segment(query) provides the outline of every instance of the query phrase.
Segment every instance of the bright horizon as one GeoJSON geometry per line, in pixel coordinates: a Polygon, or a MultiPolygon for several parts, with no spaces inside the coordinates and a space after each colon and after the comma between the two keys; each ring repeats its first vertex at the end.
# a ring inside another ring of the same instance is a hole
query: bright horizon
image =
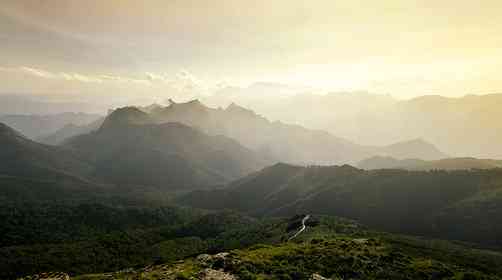
{"type": "Polygon", "coordinates": [[[55,94],[86,98],[92,96],[115,98],[119,97],[163,99],[170,97],[180,98],[210,94],[226,86],[245,87],[257,82],[277,83],[309,89],[309,93],[350,91],[365,91],[378,94],[388,94],[401,100],[424,95],[439,95],[451,97],[502,92],[502,84],[498,72],[502,63],[501,37],[502,23],[495,21],[502,6],[501,1],[421,1],[420,6],[414,1],[314,1],[306,4],[301,1],[252,1],[218,1],[207,4],[195,1],[149,1],[139,4],[135,1],[58,1],[18,1],[6,0],[0,8],[0,72],[2,93],[55,94]]]}

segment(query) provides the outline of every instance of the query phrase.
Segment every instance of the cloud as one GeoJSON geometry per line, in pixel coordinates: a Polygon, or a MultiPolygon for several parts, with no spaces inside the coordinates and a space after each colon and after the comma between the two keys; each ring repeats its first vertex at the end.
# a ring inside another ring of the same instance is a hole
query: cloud
{"type": "Polygon", "coordinates": [[[148,80],[151,82],[161,82],[168,83],[172,81],[167,77],[167,75],[153,73],[151,72],[147,72],[146,75],[147,80],[148,80]]]}
{"type": "Polygon", "coordinates": [[[19,66],[15,67],[5,66],[0,66],[0,72],[4,72],[8,75],[13,75],[13,86],[20,88],[24,86],[35,90],[39,90],[45,86],[56,87],[62,90],[104,92],[115,92],[123,94],[135,94],[145,96],[155,96],[159,98],[165,98],[169,97],[184,100],[205,97],[211,95],[218,90],[229,85],[228,81],[224,80],[209,81],[200,78],[189,71],[185,70],[181,70],[171,75],[160,72],[146,72],[136,75],[119,75],[112,73],[89,74],[70,72],[60,72],[49,70],[34,66],[19,66]],[[50,84],[39,84],[39,82],[50,81],[50,84]]]}
{"type": "MultiPolygon", "coordinates": [[[[91,75],[79,73],[61,72],[54,72],[43,69],[26,66],[14,67],[4,67],[0,66],[0,72],[16,73],[30,76],[38,78],[45,79],[67,81],[86,83],[126,83],[139,84],[147,86],[151,85],[152,82],[159,79],[160,75],[150,74],[151,78],[138,78],[108,74],[100,75],[91,75]]],[[[163,80],[167,81],[167,78],[162,76],[163,80]]]]}
{"type": "Polygon", "coordinates": [[[80,74],[72,73],[59,73],[58,75],[64,79],[68,81],[77,81],[87,83],[101,83],[104,81],[98,77],[88,76],[80,74]]]}
{"type": "Polygon", "coordinates": [[[212,87],[208,83],[198,78],[190,72],[186,70],[181,70],[175,75],[174,79],[169,82],[169,85],[181,92],[191,92],[195,91],[206,92],[212,87]]]}
{"type": "Polygon", "coordinates": [[[10,72],[17,72],[37,77],[46,79],[50,79],[70,81],[76,81],[86,83],[101,83],[104,81],[100,78],[95,76],[90,75],[86,75],[78,73],[54,72],[49,71],[42,69],[35,68],[31,67],[23,66],[18,68],[10,68],[13,70],[10,72]]]}
{"type": "Polygon", "coordinates": [[[44,70],[32,68],[30,67],[20,67],[20,70],[25,73],[44,78],[52,79],[57,78],[57,75],[54,74],[44,70]]]}

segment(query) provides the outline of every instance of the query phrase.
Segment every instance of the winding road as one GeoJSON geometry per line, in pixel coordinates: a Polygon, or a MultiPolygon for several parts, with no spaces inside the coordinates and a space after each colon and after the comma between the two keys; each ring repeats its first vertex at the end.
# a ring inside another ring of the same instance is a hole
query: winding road
{"type": "Polygon", "coordinates": [[[306,229],[306,227],[305,223],[310,217],[309,213],[308,215],[305,216],[302,220],[302,225],[300,229],[291,237],[288,240],[288,241],[291,240],[296,237],[306,229]]]}

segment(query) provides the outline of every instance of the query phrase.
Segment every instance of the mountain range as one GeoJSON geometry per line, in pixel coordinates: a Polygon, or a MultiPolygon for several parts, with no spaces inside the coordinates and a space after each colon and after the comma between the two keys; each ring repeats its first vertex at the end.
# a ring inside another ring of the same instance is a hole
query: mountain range
{"type": "Polygon", "coordinates": [[[153,185],[183,189],[224,183],[242,176],[263,167],[269,162],[252,151],[242,146],[237,142],[224,136],[211,136],[183,124],[170,122],[159,124],[154,123],[150,115],[134,107],[125,107],[113,111],[104,121],[99,129],[91,133],[74,137],[63,145],[84,155],[95,165],[94,175],[108,182],[132,185],[153,185]]]}
{"type": "MultiPolygon", "coordinates": [[[[272,120],[280,120],[287,123],[296,124],[313,129],[319,129],[364,145],[384,145],[416,138],[425,138],[447,154],[458,157],[495,158],[502,159],[499,144],[502,139],[498,132],[502,128],[498,119],[502,118],[499,108],[502,103],[502,94],[466,95],[462,97],[446,97],[438,95],[426,95],[404,100],[395,98],[390,95],[361,92],[330,92],[316,95],[314,89],[297,88],[293,95],[260,95],[260,86],[251,85],[243,88],[224,88],[213,95],[201,99],[212,106],[226,106],[234,102],[242,105],[272,120]]],[[[267,86],[267,92],[272,87],[277,92],[292,92],[289,86],[277,84],[267,86]]]]}
{"type": "MultiPolygon", "coordinates": [[[[416,139],[425,139],[446,154],[455,157],[469,157],[502,159],[502,155],[498,148],[501,139],[497,132],[501,129],[497,120],[501,117],[498,108],[502,101],[502,94],[467,95],[460,97],[446,97],[438,95],[425,95],[409,99],[398,99],[386,94],[376,94],[365,92],[332,92],[324,93],[312,88],[269,83],[256,83],[246,87],[225,87],[210,95],[200,96],[200,100],[211,107],[226,107],[232,103],[238,104],[255,112],[273,122],[277,121],[300,126],[313,130],[322,130],[343,139],[347,139],[364,146],[381,146],[416,139]]],[[[11,95],[0,95],[0,114],[28,114],[43,115],[66,112],[105,112],[106,108],[124,106],[124,104],[148,104],[143,102],[122,102],[104,105],[98,101],[93,107],[89,104],[71,104],[67,102],[56,102],[57,98],[40,96],[34,97],[18,97],[11,95]]],[[[12,126],[25,135],[31,134],[18,127],[12,126]]]]}
{"type": "Polygon", "coordinates": [[[12,93],[0,92],[0,115],[42,115],[61,114],[67,112],[81,112],[89,114],[95,114],[108,107],[107,105],[101,104],[97,104],[93,102],[81,102],[82,98],[75,100],[68,100],[68,94],[57,95],[55,94],[34,94],[12,93]]]}
{"type": "MultiPolygon", "coordinates": [[[[96,273],[149,265],[142,273],[172,273],[171,269],[153,268],[152,264],[171,262],[201,253],[211,253],[256,245],[242,251],[232,251],[228,264],[219,261],[210,267],[217,269],[223,268],[244,279],[266,275],[283,279],[314,277],[317,272],[334,277],[403,277],[413,279],[430,279],[435,275],[466,280],[480,275],[498,275],[501,258],[497,252],[479,250],[480,246],[500,250],[502,230],[502,170],[499,161],[469,158],[448,158],[434,146],[420,139],[405,141],[385,146],[363,146],[321,131],[269,120],[246,108],[233,104],[225,108],[210,108],[196,100],[186,103],[171,102],[169,106],[124,107],[109,111],[107,116],[78,126],[66,125],[50,139],[59,145],[40,144],[5,124],[0,124],[0,231],[0,277],[9,279],[46,270],[63,270],[73,274],[94,273],[81,279],[108,277],[96,273]],[[333,162],[359,162],[361,167],[378,170],[364,170],[348,165],[329,165],[333,162]],[[419,238],[405,237],[387,232],[425,236],[419,238]],[[386,267],[385,273],[376,271],[375,267],[386,267]],[[362,224],[375,228],[379,232],[367,230],[362,224]],[[425,238],[450,239],[455,243],[425,238]]],[[[176,263],[185,269],[172,275],[177,279],[186,279],[191,272],[203,273],[198,261],[190,259],[176,263]]],[[[127,278],[122,270],[111,275],[127,278]]]]}
{"type": "Polygon", "coordinates": [[[250,110],[233,103],[224,109],[219,108],[215,109],[206,106],[196,99],[186,103],[176,103],[172,101],[170,105],[152,114],[152,118],[160,122],[172,121],[184,123],[190,126],[196,127],[210,134],[216,135],[221,134],[235,139],[245,146],[265,154],[269,157],[278,161],[299,164],[323,164],[354,163],[371,155],[387,155],[399,158],[414,157],[426,159],[439,159],[447,156],[432,145],[420,139],[398,143],[386,146],[363,146],[335,136],[324,131],[307,129],[301,126],[286,124],[278,121],[272,122],[250,110]]]}
{"type": "MultiPolygon", "coordinates": [[[[55,182],[59,187],[87,184],[94,187],[102,184],[135,188],[152,187],[165,191],[191,189],[226,183],[257,170],[271,163],[271,162],[233,140],[223,136],[209,136],[200,131],[179,123],[153,124],[149,115],[134,107],[127,107],[112,111],[96,131],[71,138],[61,146],[51,146],[34,142],[6,125],[1,124],[0,139],[3,148],[0,154],[0,174],[4,180],[9,180],[9,188],[18,185],[11,182],[15,179],[21,186],[23,180],[48,181],[55,182]]],[[[26,188],[18,187],[21,193],[26,188]]]]}
{"type": "MultiPolygon", "coordinates": [[[[198,129],[210,135],[223,135],[236,140],[244,146],[260,153],[265,157],[279,161],[301,164],[320,164],[353,163],[374,155],[385,155],[400,158],[416,157],[426,159],[439,159],[447,156],[430,144],[421,139],[406,141],[386,146],[362,146],[319,130],[312,130],[296,125],[291,125],[276,121],[272,122],[252,111],[232,103],[225,109],[219,108],[215,109],[206,106],[197,100],[184,103],[176,103],[171,100],[171,104],[165,107],[158,105],[149,108],[137,108],[149,115],[149,122],[157,124],[169,122],[178,122],[198,129]]],[[[96,129],[97,123],[86,127],[59,130],[59,135],[73,135],[73,131],[88,132],[96,129]]],[[[57,143],[65,142],[60,137],[57,143]]]]}

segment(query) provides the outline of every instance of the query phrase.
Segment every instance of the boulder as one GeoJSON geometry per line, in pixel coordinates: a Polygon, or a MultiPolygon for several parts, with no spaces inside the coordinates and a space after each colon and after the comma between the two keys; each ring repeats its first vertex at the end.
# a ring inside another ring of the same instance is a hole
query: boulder
{"type": "Polygon", "coordinates": [[[321,274],[314,273],[314,275],[313,273],[309,279],[310,280],[331,280],[331,278],[326,278],[320,275],[321,274]]]}

